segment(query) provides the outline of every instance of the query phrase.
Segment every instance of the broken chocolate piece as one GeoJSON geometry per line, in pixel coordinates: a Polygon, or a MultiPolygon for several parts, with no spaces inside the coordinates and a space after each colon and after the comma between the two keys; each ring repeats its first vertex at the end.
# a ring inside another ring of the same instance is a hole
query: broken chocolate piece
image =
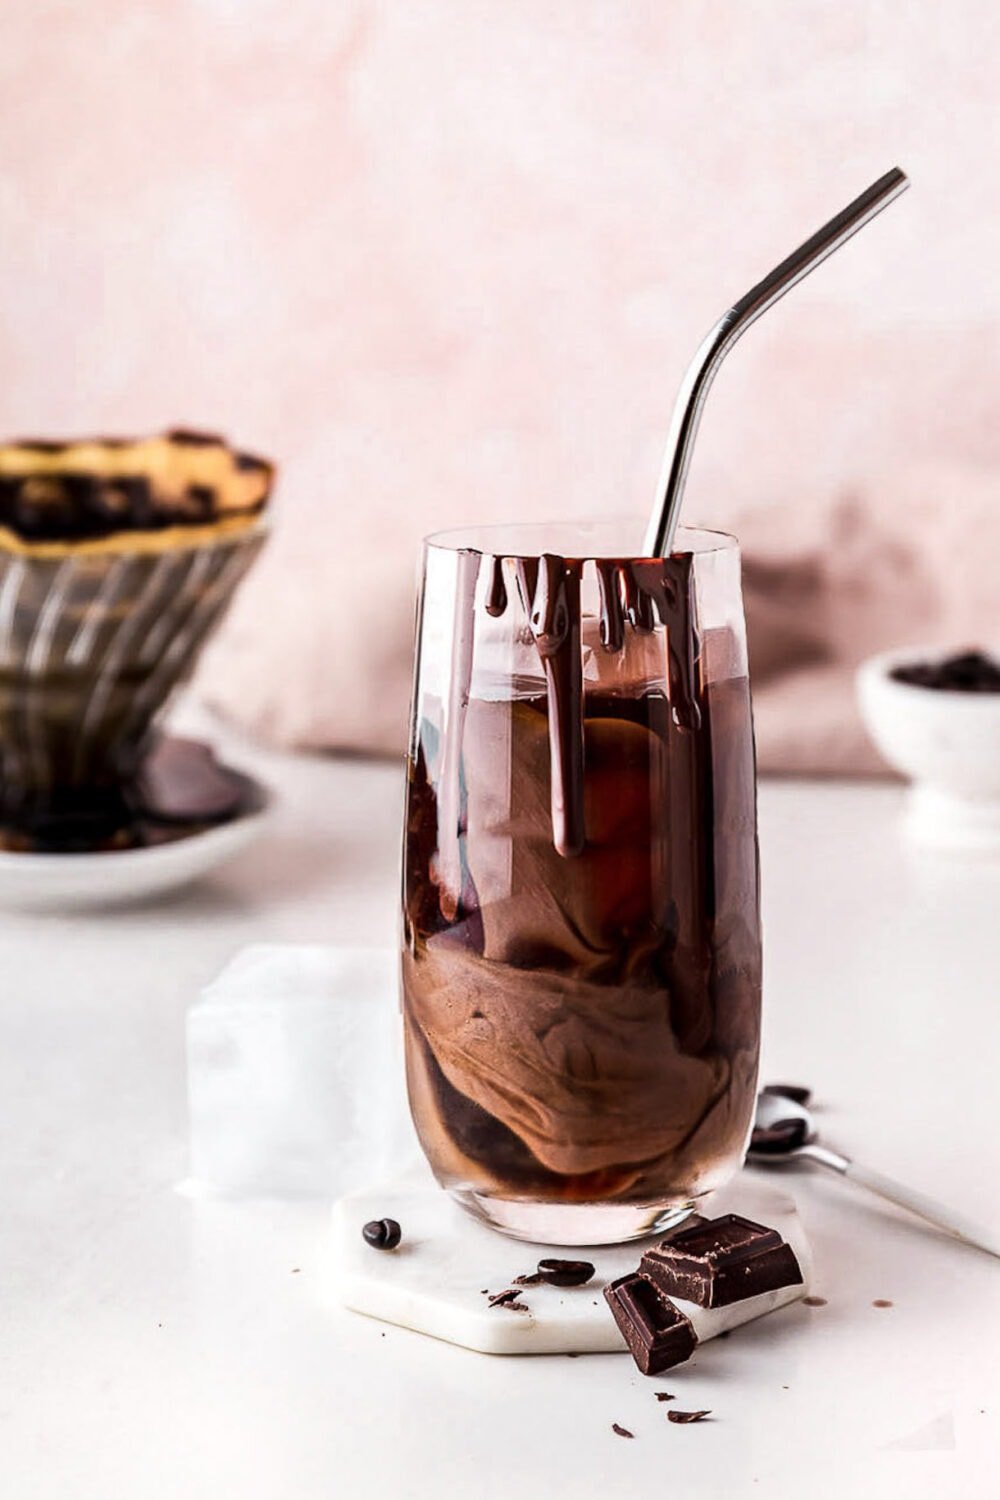
{"type": "Polygon", "coordinates": [[[683,1411],[672,1409],[667,1414],[668,1420],[674,1423],[686,1424],[700,1421],[711,1415],[711,1410],[683,1411]]]}
{"type": "Polygon", "coordinates": [[[537,1277],[541,1280],[555,1287],[567,1287],[583,1285],[593,1277],[596,1268],[592,1263],[585,1261],[577,1261],[549,1258],[538,1261],[537,1277]]]}
{"type": "Polygon", "coordinates": [[[690,1320],[668,1299],[661,1296],[649,1281],[635,1271],[610,1283],[603,1292],[617,1324],[641,1373],[654,1375],[686,1361],[694,1351],[698,1341],[690,1320]]]}
{"type": "Polygon", "coordinates": [[[631,1431],[617,1423],[612,1423],[612,1430],[618,1435],[625,1438],[634,1438],[634,1435],[631,1431]]]}
{"type": "Polygon", "coordinates": [[[662,1391],[655,1392],[655,1399],[659,1402],[663,1402],[675,1399],[674,1393],[662,1391]]]}
{"type": "Polygon", "coordinates": [[[802,1283],[802,1274],[792,1249],[777,1232],[733,1213],[680,1231],[643,1255],[639,1269],[663,1297],[675,1297],[703,1307],[719,1307],[789,1285],[802,1283]]]}

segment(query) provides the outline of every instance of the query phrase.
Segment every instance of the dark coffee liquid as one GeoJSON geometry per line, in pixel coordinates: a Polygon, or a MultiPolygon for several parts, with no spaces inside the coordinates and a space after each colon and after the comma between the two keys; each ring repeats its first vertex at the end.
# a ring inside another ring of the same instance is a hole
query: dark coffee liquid
{"type": "MultiPolygon", "coordinates": [[[[671,616],[668,684],[639,684],[629,692],[584,690],[561,649],[580,659],[578,595],[554,560],[539,605],[538,574],[518,580],[536,607],[529,621],[546,673],[546,692],[500,701],[471,696],[463,719],[458,830],[439,826],[441,749],[430,726],[421,726],[409,772],[405,882],[404,1013],[411,1103],[424,1148],[441,1181],[483,1193],[545,1201],[646,1203],[699,1195],[729,1173],[742,1156],[753,1111],[759,1031],[760,953],[753,747],[748,685],[744,677],[700,684],[686,609],[688,575],[676,572],[665,581],[679,588],[672,599],[655,597],[668,565],[630,591],[613,575],[615,605],[600,622],[605,649],[618,651],[625,636],[671,616]],[[441,849],[457,837],[457,854],[442,860],[441,849]]],[[[494,574],[487,598],[499,603],[494,574]]]]}

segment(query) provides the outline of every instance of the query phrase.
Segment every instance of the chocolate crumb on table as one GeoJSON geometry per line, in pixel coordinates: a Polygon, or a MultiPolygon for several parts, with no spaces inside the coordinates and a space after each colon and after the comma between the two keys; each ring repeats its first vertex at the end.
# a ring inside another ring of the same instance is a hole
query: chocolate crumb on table
{"type": "Polygon", "coordinates": [[[674,1393],[662,1391],[654,1392],[655,1398],[658,1402],[663,1402],[676,1399],[674,1393]]]}
{"type": "Polygon", "coordinates": [[[673,1423],[686,1424],[700,1421],[711,1415],[711,1410],[685,1411],[671,1409],[667,1414],[668,1420],[673,1423]]]}
{"type": "Polygon", "coordinates": [[[619,1436],[630,1439],[634,1438],[634,1435],[631,1431],[617,1423],[612,1423],[612,1430],[619,1436]]]}
{"type": "Polygon", "coordinates": [[[873,1299],[872,1306],[876,1308],[891,1308],[894,1304],[890,1299],[873,1299]]]}
{"type": "Polygon", "coordinates": [[[519,1295],[517,1288],[510,1288],[489,1298],[489,1307],[506,1307],[516,1311],[529,1311],[527,1305],[517,1300],[519,1295]]]}

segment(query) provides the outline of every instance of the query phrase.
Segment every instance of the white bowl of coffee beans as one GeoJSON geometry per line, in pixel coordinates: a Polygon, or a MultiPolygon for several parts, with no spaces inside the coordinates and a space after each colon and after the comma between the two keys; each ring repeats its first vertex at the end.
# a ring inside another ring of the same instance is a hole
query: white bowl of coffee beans
{"type": "Polygon", "coordinates": [[[907,821],[908,832],[918,841],[932,846],[1000,852],[1000,655],[979,647],[959,651],[925,650],[911,647],[882,653],[862,663],[856,679],[861,715],[875,744],[888,763],[912,782],[907,821]]]}

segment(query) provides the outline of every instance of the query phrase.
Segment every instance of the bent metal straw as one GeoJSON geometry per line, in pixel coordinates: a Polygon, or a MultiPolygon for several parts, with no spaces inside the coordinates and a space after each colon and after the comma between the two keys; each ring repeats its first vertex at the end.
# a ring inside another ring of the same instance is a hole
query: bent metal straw
{"type": "Polygon", "coordinates": [[[807,240],[726,311],[704,339],[686,373],[676,400],[653,510],[644,544],[644,555],[651,558],[670,556],[692,451],[705,399],[721,361],[749,326],[775,302],[905,190],[910,181],[898,166],[885,174],[807,240]]]}

